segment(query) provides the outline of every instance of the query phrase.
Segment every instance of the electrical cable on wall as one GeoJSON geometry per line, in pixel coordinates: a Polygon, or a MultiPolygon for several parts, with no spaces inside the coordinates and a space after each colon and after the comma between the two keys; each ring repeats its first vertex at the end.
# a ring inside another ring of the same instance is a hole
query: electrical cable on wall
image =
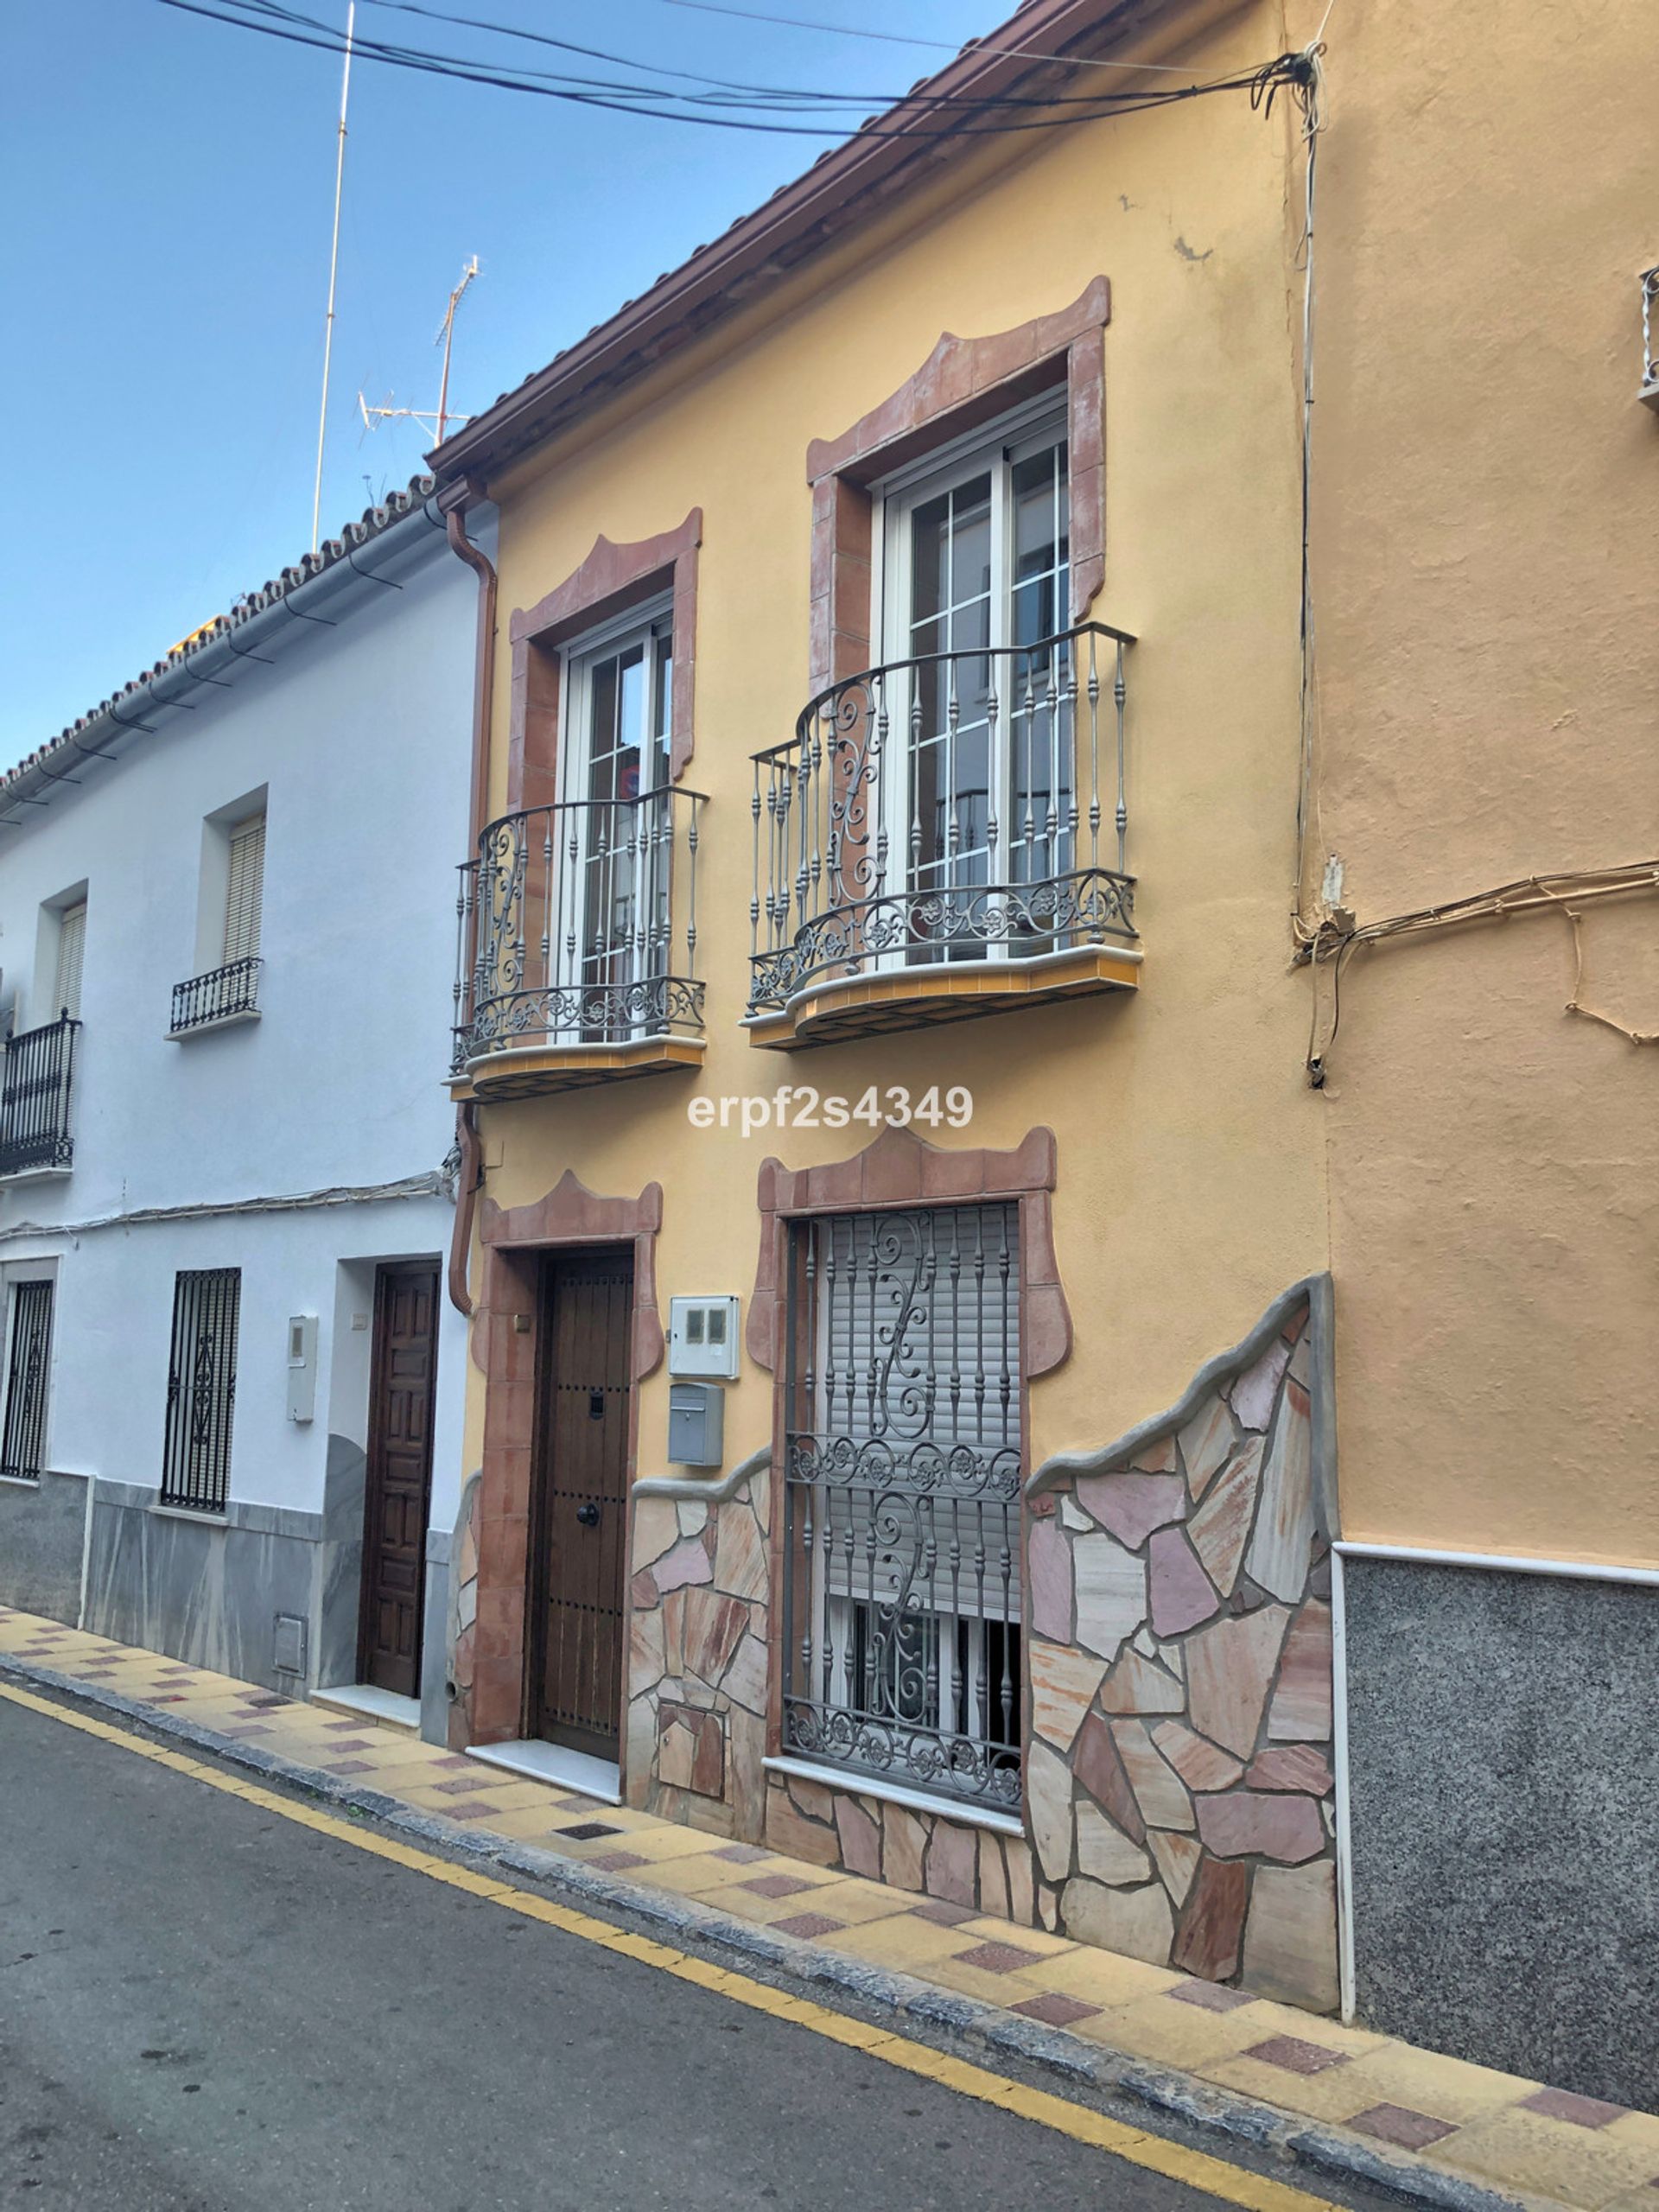
{"type": "Polygon", "coordinates": [[[137,1209],[71,1222],[52,1223],[23,1222],[0,1228],[0,1243],[30,1237],[75,1236],[110,1228],[124,1228],[194,1219],[283,1212],[353,1205],[431,1198],[454,1198],[454,1179],[446,1166],[388,1183],[356,1186],[332,1186],[304,1192],[214,1202],[207,1201],[137,1209]]]}
{"type": "Polygon", "coordinates": [[[1659,1033],[1636,1029],[1581,1001],[1584,963],[1580,907],[1586,904],[1659,893],[1659,859],[1606,868],[1529,876],[1490,890],[1358,926],[1327,920],[1298,957],[1312,968],[1314,995],[1306,1066],[1311,1088],[1325,1088],[1330,1053],[1341,1024],[1341,980],[1352,953],[1363,946],[1383,944],[1404,938],[1484,921],[1503,921],[1529,913],[1559,910],[1570,924],[1575,956],[1575,980],[1564,1011],[1611,1029],[1636,1046],[1659,1043],[1659,1033]],[[1328,969],[1331,978],[1331,1013],[1321,1043],[1319,974],[1328,969]]]}

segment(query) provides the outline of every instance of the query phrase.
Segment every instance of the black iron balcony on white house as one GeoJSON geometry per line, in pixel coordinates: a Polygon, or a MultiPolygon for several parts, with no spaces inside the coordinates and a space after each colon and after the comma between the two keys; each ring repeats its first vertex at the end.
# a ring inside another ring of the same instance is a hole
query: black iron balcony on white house
{"type": "Polygon", "coordinates": [[[168,1036],[175,1040],[207,1030],[255,1020],[259,1016],[258,994],[264,961],[257,955],[236,960],[174,986],[168,1036]]]}
{"type": "Polygon", "coordinates": [[[1141,954],[1133,920],[1134,880],[1128,873],[1124,756],[1127,632],[1092,621],[1032,643],[926,654],[866,670],[822,691],[800,715],[793,739],[754,756],[751,983],[747,1024],[754,1044],[786,1050],[1137,986],[1141,954]]]}
{"type": "Polygon", "coordinates": [[[10,1037],[4,1046],[3,1075],[0,1075],[0,1177],[68,1173],[73,1164],[73,1145],[70,1118],[76,1044],[81,1024],[66,1011],[52,1022],[10,1037]]]}
{"type": "Polygon", "coordinates": [[[461,869],[453,1088],[456,1096],[499,1099],[540,1095],[700,1064],[704,1052],[704,985],[696,976],[698,848],[703,795],[666,785],[631,798],[561,802],[504,815],[482,831],[478,858],[461,869]]]}

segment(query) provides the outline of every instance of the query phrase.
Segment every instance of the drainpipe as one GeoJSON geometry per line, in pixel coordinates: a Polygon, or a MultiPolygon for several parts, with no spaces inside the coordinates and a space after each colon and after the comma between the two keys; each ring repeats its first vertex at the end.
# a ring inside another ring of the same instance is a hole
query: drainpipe
{"type": "MultiPolygon", "coordinates": [[[[467,854],[476,855],[488,808],[489,749],[496,626],[497,573],[486,554],[467,537],[465,524],[465,508],[483,499],[484,487],[469,479],[464,481],[462,499],[447,512],[446,526],[449,545],[479,577],[467,854]]],[[[478,1189],[481,1180],[481,1147],[473,1102],[457,1106],[456,1138],[461,1157],[455,1213],[446,1282],[451,1304],[465,1317],[474,1311],[467,1278],[478,1189]]],[[[476,906],[469,917],[463,953],[464,974],[470,976],[476,949],[476,906]]]]}

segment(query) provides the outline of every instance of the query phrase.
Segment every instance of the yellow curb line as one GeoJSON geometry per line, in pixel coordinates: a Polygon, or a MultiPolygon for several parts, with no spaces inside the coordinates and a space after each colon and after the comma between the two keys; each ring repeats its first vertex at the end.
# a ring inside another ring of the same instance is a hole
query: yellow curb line
{"type": "Polygon", "coordinates": [[[944,2087],[1252,2212],[1330,2212],[1330,2201],[1122,2122],[736,1973],[556,1903],[321,1812],[21,1689],[0,1684],[0,1697],[369,1853],[712,1992],[944,2087]]]}

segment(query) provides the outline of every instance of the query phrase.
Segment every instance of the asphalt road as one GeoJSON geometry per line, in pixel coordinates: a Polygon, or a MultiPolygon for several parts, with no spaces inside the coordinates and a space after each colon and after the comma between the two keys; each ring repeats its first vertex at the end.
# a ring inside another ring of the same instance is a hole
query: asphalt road
{"type": "Polygon", "coordinates": [[[450,2212],[808,2208],[1135,2208],[1135,2212],[1185,2212],[1214,2199],[636,1962],[448,1887],[0,1700],[0,2203],[95,2212],[296,2212],[347,2207],[450,2212]]]}

